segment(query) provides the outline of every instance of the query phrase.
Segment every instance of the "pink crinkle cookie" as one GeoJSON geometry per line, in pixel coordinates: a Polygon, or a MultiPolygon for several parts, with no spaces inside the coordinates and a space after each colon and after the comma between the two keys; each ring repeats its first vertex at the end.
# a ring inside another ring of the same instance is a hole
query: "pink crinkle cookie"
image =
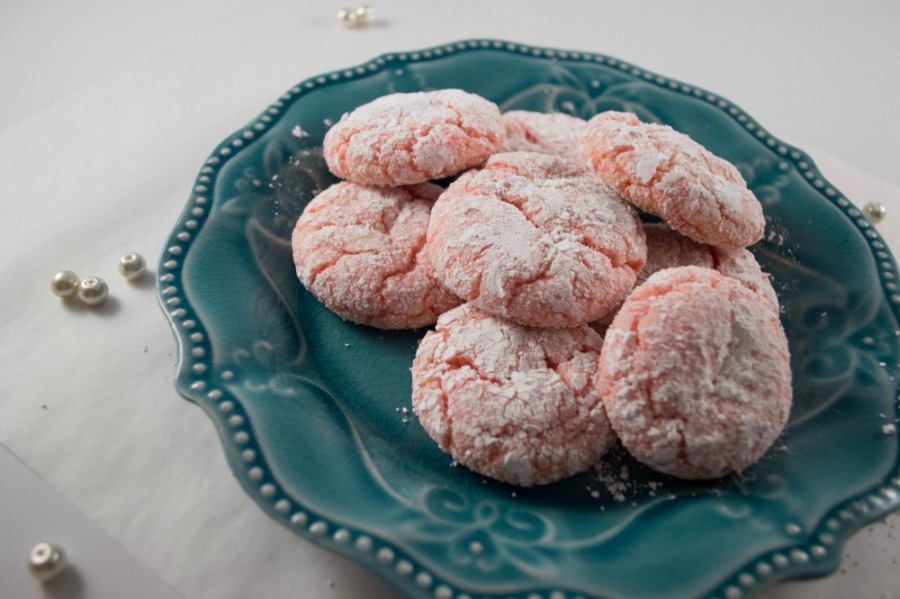
{"type": "Polygon", "coordinates": [[[390,186],[414,184],[455,174],[481,163],[497,150],[505,136],[498,107],[482,97],[455,89],[445,89],[437,91],[389,94],[366,104],[347,114],[329,130],[324,139],[324,157],[331,171],[339,177],[365,185],[390,186]]]}
{"type": "Polygon", "coordinates": [[[490,315],[467,303],[440,316],[435,330],[428,332],[420,343],[413,365],[413,408],[425,430],[454,460],[478,473],[513,484],[527,486],[550,483],[590,468],[615,441],[598,392],[593,383],[602,338],[586,325],[567,329],[540,329],[525,327],[490,315]]]}
{"type": "Polygon", "coordinates": [[[465,173],[442,194],[434,207],[429,227],[427,250],[437,276],[448,289],[486,311],[525,325],[543,327],[569,327],[596,320],[618,304],[631,288],[646,259],[646,245],[641,224],[634,210],[600,179],[566,158],[534,153],[518,152],[492,155],[482,170],[465,173]]]}
{"type": "MultiPolygon", "coordinates": [[[[664,269],[685,266],[695,266],[713,269],[744,284],[747,288],[756,293],[778,313],[780,309],[778,299],[769,277],[762,270],[752,253],[744,248],[728,248],[713,246],[696,242],[672,229],[664,223],[643,223],[647,246],[647,262],[638,275],[635,286],[641,285],[652,275],[664,269]]],[[[597,331],[604,335],[621,305],[602,318],[589,324],[597,331]]]]}
{"type": "Polygon", "coordinates": [[[561,113],[542,113],[530,111],[511,111],[503,114],[502,119],[506,133],[506,138],[498,152],[528,151],[556,155],[576,159],[580,157],[579,142],[585,131],[587,122],[580,118],[561,113]]]}
{"type": "Polygon", "coordinates": [[[684,266],[696,266],[709,268],[738,281],[755,293],[777,313],[779,309],[778,299],[769,277],[762,270],[754,255],[744,248],[733,248],[713,246],[696,242],[661,223],[645,224],[644,228],[647,240],[648,250],[647,263],[639,275],[636,285],[640,285],[656,272],[669,268],[684,266]]]}
{"type": "Polygon", "coordinates": [[[751,252],[743,248],[730,248],[713,246],[696,242],[661,223],[645,224],[644,228],[647,240],[648,252],[647,262],[643,270],[639,273],[636,285],[642,284],[653,274],[664,269],[682,266],[698,266],[713,269],[724,275],[739,281],[752,291],[756,293],[778,313],[779,309],[778,298],[769,278],[762,270],[759,264],[751,252]]]}
{"type": "Polygon", "coordinates": [[[414,328],[433,324],[439,314],[458,305],[461,301],[443,288],[434,277],[423,248],[432,204],[443,189],[428,183],[408,187],[388,188],[365,187],[350,182],[341,182],[323,191],[310,202],[299,219],[292,235],[293,258],[300,282],[327,307],[344,319],[385,329],[414,328]]]}
{"type": "Polygon", "coordinates": [[[658,271],[631,294],[607,331],[596,378],[610,420],[622,443],[635,458],[661,472],[687,479],[710,479],[741,471],[758,459],[780,434],[788,418],[792,400],[790,361],[787,340],[776,313],[764,299],[739,282],[710,269],[689,266],[658,271]]]}
{"type": "Polygon", "coordinates": [[[761,238],[765,224],[761,204],[748,188],[739,171],[730,163],[714,155],[687,136],[663,125],[641,123],[633,113],[604,112],[589,120],[581,145],[582,155],[595,170],[630,201],[643,210],[659,216],[675,229],[697,241],[717,246],[744,247],[753,244],[761,238]]]}

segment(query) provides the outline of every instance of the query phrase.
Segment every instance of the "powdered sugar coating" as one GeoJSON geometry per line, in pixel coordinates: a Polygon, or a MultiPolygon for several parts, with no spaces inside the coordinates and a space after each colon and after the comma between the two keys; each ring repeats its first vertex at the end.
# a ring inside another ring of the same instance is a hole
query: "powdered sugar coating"
{"type": "Polygon", "coordinates": [[[573,161],[550,155],[520,152],[492,155],[482,170],[468,172],[452,183],[435,204],[428,234],[428,252],[437,276],[448,289],[486,311],[529,326],[548,327],[569,327],[595,320],[613,308],[629,292],[646,258],[646,246],[641,224],[634,210],[600,179],[584,171],[573,161]]]}
{"type": "Polygon", "coordinates": [[[432,275],[432,268],[423,249],[432,204],[443,189],[428,183],[408,187],[388,188],[365,187],[349,182],[341,182],[325,190],[311,201],[299,219],[292,235],[293,258],[300,282],[327,307],[344,319],[385,329],[416,328],[434,323],[438,315],[458,305],[460,300],[442,287],[432,275]]]}
{"type": "MultiPolygon", "coordinates": [[[[664,223],[643,223],[647,246],[647,262],[638,275],[635,286],[641,285],[652,275],[664,269],[685,266],[695,266],[713,269],[724,275],[742,282],[747,288],[756,293],[777,312],[780,310],[778,299],[770,279],[762,270],[752,253],[744,248],[728,248],[712,246],[696,242],[674,230],[664,223]]],[[[603,335],[622,305],[620,305],[602,318],[589,324],[603,335]]]]}
{"type": "Polygon", "coordinates": [[[764,299],[737,281],[712,270],[689,266],[658,271],[631,294],[607,331],[596,379],[610,420],[622,443],[636,459],[662,472],[682,478],[709,479],[740,471],[757,460],[780,434],[789,415],[792,398],[790,362],[786,337],[777,315],[764,299]]]}
{"type": "Polygon", "coordinates": [[[381,97],[347,114],[326,133],[323,146],[324,157],[331,171],[339,177],[365,185],[390,186],[414,184],[455,174],[480,163],[497,150],[505,136],[498,106],[481,97],[454,88],[427,92],[397,93],[381,97]]]}
{"type": "Polygon", "coordinates": [[[678,231],[697,241],[718,246],[743,247],[753,244],[762,237],[765,223],[761,205],[752,193],[738,170],[730,163],[714,155],[687,136],[663,125],[642,123],[632,113],[607,112],[596,115],[589,121],[580,145],[583,156],[594,169],[630,201],[643,210],[659,216],[678,231]]]}
{"type": "Polygon", "coordinates": [[[501,117],[507,137],[497,152],[529,151],[561,156],[573,159],[580,157],[578,142],[584,134],[587,122],[583,119],[562,113],[543,113],[521,110],[505,112],[501,117]]]}
{"type": "Polygon", "coordinates": [[[435,330],[428,332],[420,343],[413,366],[413,408],[428,434],[459,463],[477,472],[516,485],[531,486],[553,482],[590,468],[612,445],[614,438],[599,394],[593,383],[602,338],[587,326],[564,329],[538,329],[521,326],[490,315],[467,303],[439,317],[435,330]]]}

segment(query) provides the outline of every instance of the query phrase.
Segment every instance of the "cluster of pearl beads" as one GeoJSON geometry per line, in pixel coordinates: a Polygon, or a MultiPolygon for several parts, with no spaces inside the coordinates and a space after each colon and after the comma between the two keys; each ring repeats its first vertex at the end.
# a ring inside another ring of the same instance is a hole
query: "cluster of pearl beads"
{"type": "MultiPolygon", "coordinates": [[[[55,274],[51,281],[51,289],[54,294],[63,298],[68,298],[77,296],[80,301],[89,306],[98,306],[104,303],[109,295],[109,289],[107,284],[101,277],[91,276],[81,280],[77,274],[71,271],[65,270],[55,274]]],[[[135,281],[141,278],[146,271],[146,263],[143,257],[134,251],[126,254],[120,259],[118,267],[120,273],[129,281],[135,281]]]]}
{"type": "Polygon", "coordinates": [[[360,27],[365,26],[375,20],[376,15],[373,7],[367,5],[363,5],[355,8],[342,8],[337,12],[337,17],[341,24],[347,27],[360,27]]]}
{"type": "Polygon", "coordinates": [[[63,298],[77,297],[85,304],[91,306],[100,306],[108,297],[108,287],[103,279],[93,276],[80,280],[77,274],[71,271],[65,270],[55,274],[51,282],[51,289],[54,294],[63,298]]]}

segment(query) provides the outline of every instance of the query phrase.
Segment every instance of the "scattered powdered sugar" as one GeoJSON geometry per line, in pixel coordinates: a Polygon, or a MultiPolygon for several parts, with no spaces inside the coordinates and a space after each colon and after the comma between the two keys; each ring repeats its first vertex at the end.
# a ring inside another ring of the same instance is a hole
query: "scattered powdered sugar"
{"type": "Polygon", "coordinates": [[[774,228],[771,228],[766,235],[766,242],[778,246],[783,246],[786,240],[785,233],[774,230],[774,228]]]}
{"type": "MultiPolygon", "coordinates": [[[[613,500],[620,503],[626,501],[626,492],[630,492],[631,490],[628,480],[628,471],[627,466],[622,466],[618,473],[611,472],[607,472],[603,466],[605,463],[601,461],[597,470],[597,480],[604,485],[607,493],[611,496],[613,500]]],[[[599,498],[600,492],[592,490],[592,497],[599,498]]]]}
{"type": "Polygon", "coordinates": [[[301,139],[309,137],[309,133],[300,127],[300,125],[295,125],[291,131],[291,134],[296,138],[301,139]]]}
{"type": "Polygon", "coordinates": [[[410,421],[409,413],[410,415],[410,408],[404,406],[395,408],[395,412],[401,414],[401,422],[405,424],[410,421]]]}
{"type": "Polygon", "coordinates": [[[882,428],[882,433],[887,436],[891,435],[895,435],[897,432],[896,425],[891,423],[892,424],[885,424],[882,428]]]}
{"type": "Polygon", "coordinates": [[[655,472],[638,464],[627,464],[632,460],[621,444],[617,443],[604,457],[594,465],[593,472],[586,490],[592,498],[606,503],[610,501],[617,503],[633,502],[644,497],[674,497],[669,490],[672,481],[663,476],[654,477],[655,472]],[[639,469],[637,473],[632,473],[631,468],[639,469]]]}

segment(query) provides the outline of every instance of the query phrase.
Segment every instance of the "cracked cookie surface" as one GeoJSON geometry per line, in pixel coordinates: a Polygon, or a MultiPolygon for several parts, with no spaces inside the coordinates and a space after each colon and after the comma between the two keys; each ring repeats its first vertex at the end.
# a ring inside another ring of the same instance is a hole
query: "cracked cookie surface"
{"type": "Polygon", "coordinates": [[[435,329],[427,333],[419,345],[413,367],[413,408],[425,430],[456,461],[474,471],[512,484],[528,486],[550,483],[590,468],[609,448],[615,440],[593,379],[603,339],[587,325],[566,329],[539,329],[518,325],[490,315],[467,303],[440,316],[435,329]]]}
{"type": "Polygon", "coordinates": [[[454,88],[428,92],[396,93],[381,97],[346,114],[325,135],[323,149],[326,162],[331,171],[339,177],[365,185],[382,186],[408,185],[449,176],[481,163],[497,150],[505,135],[498,106],[481,97],[454,88]]]}
{"type": "Polygon", "coordinates": [[[506,138],[497,152],[529,151],[561,156],[576,159],[580,156],[578,143],[585,131],[587,122],[583,119],[562,113],[543,113],[520,110],[503,113],[501,118],[506,131],[506,138]]]}
{"type": "Polygon", "coordinates": [[[675,229],[697,241],[717,246],[746,247],[762,238],[765,223],[761,205],[734,165],[714,155],[689,137],[664,125],[642,123],[634,114],[609,111],[599,114],[589,121],[580,145],[582,156],[595,171],[636,206],[660,217],[675,229]]]}
{"type": "MultiPolygon", "coordinates": [[[[647,263],[638,275],[635,286],[641,285],[652,275],[664,269],[685,266],[696,266],[712,269],[739,281],[769,304],[776,313],[780,311],[777,295],[767,274],[763,272],[754,255],[746,248],[728,248],[699,243],[679,233],[663,223],[643,223],[647,246],[647,263]]],[[[603,335],[622,305],[590,325],[603,335]]]]}
{"type": "Polygon", "coordinates": [[[769,277],[762,270],[754,255],[746,248],[731,248],[714,246],[697,242],[679,233],[663,223],[645,223],[644,227],[648,249],[648,257],[644,269],[639,273],[636,285],[642,284],[653,274],[664,269],[682,266],[699,266],[712,269],[726,276],[739,281],[750,290],[756,293],[778,313],[779,309],[778,299],[769,277]]]}
{"type": "Polygon", "coordinates": [[[621,301],[631,288],[646,259],[646,245],[642,226],[635,211],[600,179],[566,158],[527,152],[516,152],[493,155],[481,170],[464,173],[441,195],[434,207],[428,233],[427,250],[437,276],[448,290],[486,311],[524,325],[542,327],[570,327],[600,318],[621,301]]]}
{"type": "Polygon", "coordinates": [[[325,190],[311,201],[298,220],[292,236],[292,249],[297,275],[303,285],[324,305],[344,319],[385,329],[416,328],[434,323],[438,315],[458,305],[460,300],[441,286],[433,276],[431,266],[423,250],[432,204],[443,189],[429,183],[397,188],[366,187],[350,182],[341,182],[325,190]]]}
{"type": "Polygon", "coordinates": [[[777,314],[765,300],[736,280],[709,269],[689,266],[658,271],[628,297],[606,334],[596,378],[610,422],[627,450],[638,460],[659,471],[686,479],[709,479],[739,472],[756,461],[777,438],[787,421],[792,401],[791,374],[787,340],[777,314]]]}

